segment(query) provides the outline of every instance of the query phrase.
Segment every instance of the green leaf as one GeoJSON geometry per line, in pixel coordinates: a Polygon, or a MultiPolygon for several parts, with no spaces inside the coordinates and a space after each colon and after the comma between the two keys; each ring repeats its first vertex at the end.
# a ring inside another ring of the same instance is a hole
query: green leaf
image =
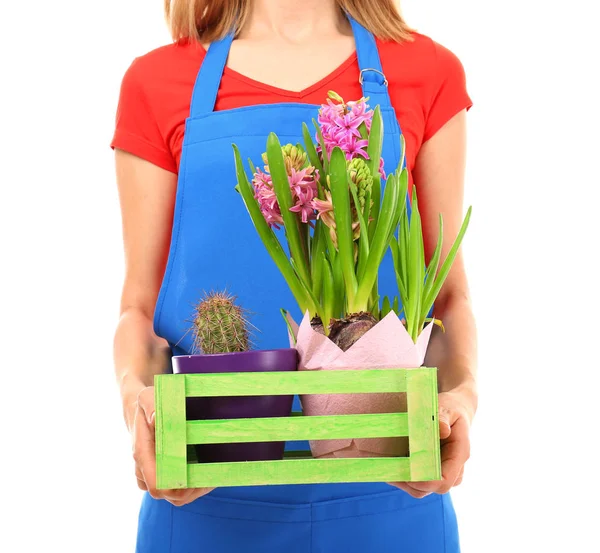
{"type": "Polygon", "coordinates": [[[324,171],[309,130],[308,126],[303,122],[302,129],[303,139],[305,143],[306,151],[309,160],[312,166],[313,166],[318,170],[319,174],[319,181],[321,186],[325,186],[326,175],[324,171]]]}
{"type": "Polygon", "coordinates": [[[359,126],[358,130],[363,140],[368,140],[369,136],[369,132],[365,123],[364,122],[359,125],[359,126]]]}
{"type": "Polygon", "coordinates": [[[415,343],[418,336],[418,325],[420,317],[424,283],[424,260],[421,221],[416,193],[416,189],[413,187],[413,201],[410,224],[409,225],[410,230],[408,260],[408,287],[409,303],[405,306],[407,329],[415,343]]]}
{"type": "Polygon", "coordinates": [[[297,342],[295,334],[293,329],[287,317],[287,311],[281,307],[280,312],[286,325],[292,344],[293,347],[295,347],[297,342]]]}
{"type": "Polygon", "coordinates": [[[321,314],[321,318],[324,328],[328,335],[329,326],[334,312],[336,295],[333,271],[329,261],[326,256],[322,253],[323,277],[322,302],[323,310],[321,314]]]}
{"type": "Polygon", "coordinates": [[[321,150],[322,158],[323,160],[322,167],[325,173],[329,173],[329,161],[326,148],[325,149],[325,144],[323,136],[320,127],[314,118],[312,121],[315,128],[321,150]]]}
{"type": "MultiPolygon", "coordinates": [[[[296,147],[301,153],[305,154],[306,152],[306,151],[301,143],[297,143],[296,146],[296,147]]],[[[306,167],[306,164],[305,165],[306,167]]]]}
{"type": "Polygon", "coordinates": [[[425,280],[424,299],[424,304],[431,291],[433,288],[439,265],[443,241],[443,221],[442,214],[439,214],[439,232],[436,247],[433,254],[426,272],[425,280]]]}
{"type": "Polygon", "coordinates": [[[398,272],[399,271],[395,271],[396,279],[397,280],[398,288],[404,310],[406,310],[406,303],[408,303],[408,294],[407,289],[405,284],[402,280],[398,272]]]}
{"type": "Polygon", "coordinates": [[[361,274],[361,266],[363,266],[363,270],[368,260],[369,252],[369,248],[368,229],[360,207],[357,190],[355,183],[351,179],[349,174],[348,176],[348,181],[355,209],[357,213],[358,220],[360,227],[360,234],[358,244],[358,260],[357,267],[358,274],[361,274]]]}
{"type": "Polygon", "coordinates": [[[294,204],[288,178],[287,172],[280,142],[275,133],[270,133],[267,142],[267,158],[274,189],[280,209],[285,228],[285,232],[291,255],[298,270],[298,274],[306,288],[311,288],[311,281],[308,263],[308,245],[306,241],[306,235],[302,234],[300,228],[302,224],[297,214],[290,211],[294,204]]]}
{"type": "Polygon", "coordinates": [[[255,228],[265,247],[281,273],[303,313],[308,310],[317,311],[317,306],[304,290],[289,259],[275,234],[266,222],[254,195],[254,191],[246,175],[239,150],[236,145],[233,145],[238,184],[237,186],[255,228]]]}
{"type": "Polygon", "coordinates": [[[295,271],[298,276],[298,279],[302,287],[307,295],[311,299],[312,303],[315,307],[314,311],[309,309],[309,313],[312,318],[322,312],[322,307],[321,303],[318,298],[314,295],[312,291],[301,279],[298,274],[297,266],[293,258],[291,258],[290,262],[295,271]]]}
{"type": "Polygon", "coordinates": [[[369,240],[372,242],[378,222],[381,205],[381,177],[378,171],[377,173],[372,175],[373,179],[371,194],[372,205],[370,207],[369,220],[370,218],[369,229],[369,240]]]}
{"type": "Polygon", "coordinates": [[[346,312],[346,304],[347,304],[345,291],[341,259],[339,254],[332,258],[330,254],[329,259],[330,259],[333,272],[334,282],[335,302],[333,312],[334,317],[338,318],[343,316],[346,312]]]}
{"type": "Polygon", "coordinates": [[[469,224],[471,216],[472,209],[470,206],[457,236],[437,276],[434,284],[424,301],[421,312],[421,316],[424,318],[430,310],[434,303],[450,271],[452,265],[457,254],[469,224]]]}
{"type": "Polygon", "coordinates": [[[400,137],[400,158],[398,166],[398,171],[406,170],[405,166],[404,168],[406,149],[406,142],[405,138],[403,134],[401,134],[400,137]]]}
{"type": "Polygon", "coordinates": [[[399,291],[403,304],[406,299],[407,295],[406,290],[406,281],[403,277],[400,270],[400,258],[401,258],[399,241],[393,236],[390,243],[390,249],[392,254],[393,264],[395,270],[395,274],[399,291]]]}
{"type": "Polygon", "coordinates": [[[381,316],[381,313],[379,307],[379,301],[380,297],[381,296],[378,295],[374,296],[372,302],[370,300],[368,307],[366,311],[372,314],[372,315],[376,320],[380,320],[381,316]]]}
{"type": "Polygon", "coordinates": [[[248,160],[248,164],[250,168],[252,174],[253,176],[256,172],[256,169],[251,159],[249,157],[248,160]]]}
{"type": "Polygon", "coordinates": [[[432,323],[436,325],[443,331],[441,332],[445,333],[445,328],[442,321],[438,319],[432,318],[426,318],[424,322],[434,322],[432,323]]]}
{"type": "Polygon", "coordinates": [[[393,311],[397,314],[395,315],[399,315],[399,303],[397,295],[396,297],[395,295],[394,300],[392,306],[393,311]]]}
{"type": "Polygon", "coordinates": [[[366,223],[369,224],[369,222],[371,211],[371,203],[372,199],[371,190],[368,190],[365,197],[365,204],[363,212],[363,217],[366,223]]]}
{"type": "Polygon", "coordinates": [[[348,301],[353,306],[357,288],[354,260],[354,249],[352,231],[352,223],[347,166],[345,155],[341,148],[335,147],[332,152],[330,163],[330,185],[336,225],[338,248],[348,301]]]}
{"type": "MultiPolygon", "coordinates": [[[[399,173],[398,178],[400,188],[399,192],[398,211],[396,217],[397,221],[400,222],[402,215],[406,212],[408,199],[408,171],[405,169],[399,173]]],[[[392,230],[396,232],[397,227],[392,230]]]]}
{"type": "Polygon", "coordinates": [[[382,152],[384,129],[380,106],[378,104],[374,109],[367,147],[368,165],[372,175],[374,175],[379,172],[379,169],[382,152]]]}
{"type": "Polygon", "coordinates": [[[397,206],[399,199],[399,190],[398,181],[394,175],[390,175],[385,187],[384,198],[382,204],[381,212],[373,238],[370,245],[369,257],[363,274],[359,274],[359,289],[356,300],[356,310],[359,311],[365,310],[365,306],[373,288],[377,281],[377,276],[379,268],[389,245],[393,234],[393,230],[397,225],[397,219],[398,211],[397,206]]]}
{"type": "Polygon", "coordinates": [[[383,300],[380,314],[380,318],[382,319],[392,311],[392,309],[390,301],[388,296],[385,296],[383,300]]]}
{"type": "Polygon", "coordinates": [[[379,168],[382,151],[384,130],[380,107],[376,106],[373,115],[367,148],[367,153],[369,160],[367,163],[373,177],[372,197],[373,203],[371,216],[373,220],[371,222],[369,232],[369,237],[371,241],[375,232],[380,210],[381,186],[381,177],[379,172],[379,168]]]}
{"type": "Polygon", "coordinates": [[[313,294],[318,297],[321,291],[323,274],[323,263],[322,258],[325,251],[325,241],[323,233],[328,231],[319,220],[315,226],[315,228],[311,251],[311,268],[312,286],[313,294]]]}
{"type": "Polygon", "coordinates": [[[405,208],[402,214],[400,223],[399,232],[398,250],[399,254],[399,268],[402,279],[406,286],[408,279],[408,261],[409,241],[410,231],[409,226],[408,203],[405,203],[405,208]]]}

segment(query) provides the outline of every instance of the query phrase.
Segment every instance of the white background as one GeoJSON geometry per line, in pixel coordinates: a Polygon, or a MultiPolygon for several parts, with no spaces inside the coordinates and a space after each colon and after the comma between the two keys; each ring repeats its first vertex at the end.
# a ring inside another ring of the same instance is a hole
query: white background
{"type": "MultiPolygon", "coordinates": [[[[598,551],[598,459],[592,444],[597,443],[598,333],[598,137],[600,89],[593,81],[598,75],[600,47],[588,1],[403,0],[408,22],[454,51],[463,60],[475,105],[469,115],[470,136],[466,199],[475,209],[465,248],[480,337],[480,408],[473,430],[473,452],[463,485],[454,492],[464,553],[598,551]]],[[[129,443],[114,382],[111,351],[123,270],[119,212],[110,142],[120,81],[132,58],[169,41],[159,0],[107,0],[92,2],[30,0],[3,6],[0,18],[0,179],[2,363],[1,437],[2,551],[133,552],[140,493],[135,485],[129,443]]]]}

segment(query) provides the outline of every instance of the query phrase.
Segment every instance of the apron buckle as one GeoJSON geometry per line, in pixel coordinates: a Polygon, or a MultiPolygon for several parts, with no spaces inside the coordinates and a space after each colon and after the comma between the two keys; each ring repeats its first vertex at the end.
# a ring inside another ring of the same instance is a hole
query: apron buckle
{"type": "Polygon", "coordinates": [[[365,68],[360,71],[359,78],[359,82],[362,86],[363,82],[363,73],[369,71],[374,72],[378,74],[383,78],[383,83],[382,83],[386,88],[388,85],[388,81],[383,72],[379,71],[378,69],[372,68],[365,68]]]}

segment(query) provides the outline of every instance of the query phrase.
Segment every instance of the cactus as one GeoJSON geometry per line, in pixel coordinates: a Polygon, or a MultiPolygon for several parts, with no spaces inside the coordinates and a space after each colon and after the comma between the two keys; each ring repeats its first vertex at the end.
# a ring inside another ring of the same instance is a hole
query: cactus
{"type": "Polygon", "coordinates": [[[230,353],[247,351],[250,347],[250,332],[245,310],[237,304],[235,296],[222,292],[214,292],[205,295],[196,307],[196,316],[194,321],[195,345],[203,354],[230,353]]]}

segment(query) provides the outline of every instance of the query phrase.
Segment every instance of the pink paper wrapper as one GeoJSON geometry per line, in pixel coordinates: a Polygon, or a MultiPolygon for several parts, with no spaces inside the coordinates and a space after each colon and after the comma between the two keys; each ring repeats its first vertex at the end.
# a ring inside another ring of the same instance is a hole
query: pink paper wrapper
{"type": "MultiPolygon", "coordinates": [[[[345,353],[327,337],[314,331],[311,326],[308,312],[299,326],[288,317],[296,342],[295,346],[299,354],[299,370],[341,370],[400,368],[415,368],[423,365],[432,330],[432,323],[428,324],[421,333],[415,345],[396,314],[392,311],[362,337],[345,353]]],[[[353,394],[307,395],[300,398],[305,415],[332,415],[406,412],[405,394],[391,394],[353,394]]],[[[369,438],[364,439],[328,440],[310,441],[313,457],[407,456],[406,438],[369,438]]]]}

